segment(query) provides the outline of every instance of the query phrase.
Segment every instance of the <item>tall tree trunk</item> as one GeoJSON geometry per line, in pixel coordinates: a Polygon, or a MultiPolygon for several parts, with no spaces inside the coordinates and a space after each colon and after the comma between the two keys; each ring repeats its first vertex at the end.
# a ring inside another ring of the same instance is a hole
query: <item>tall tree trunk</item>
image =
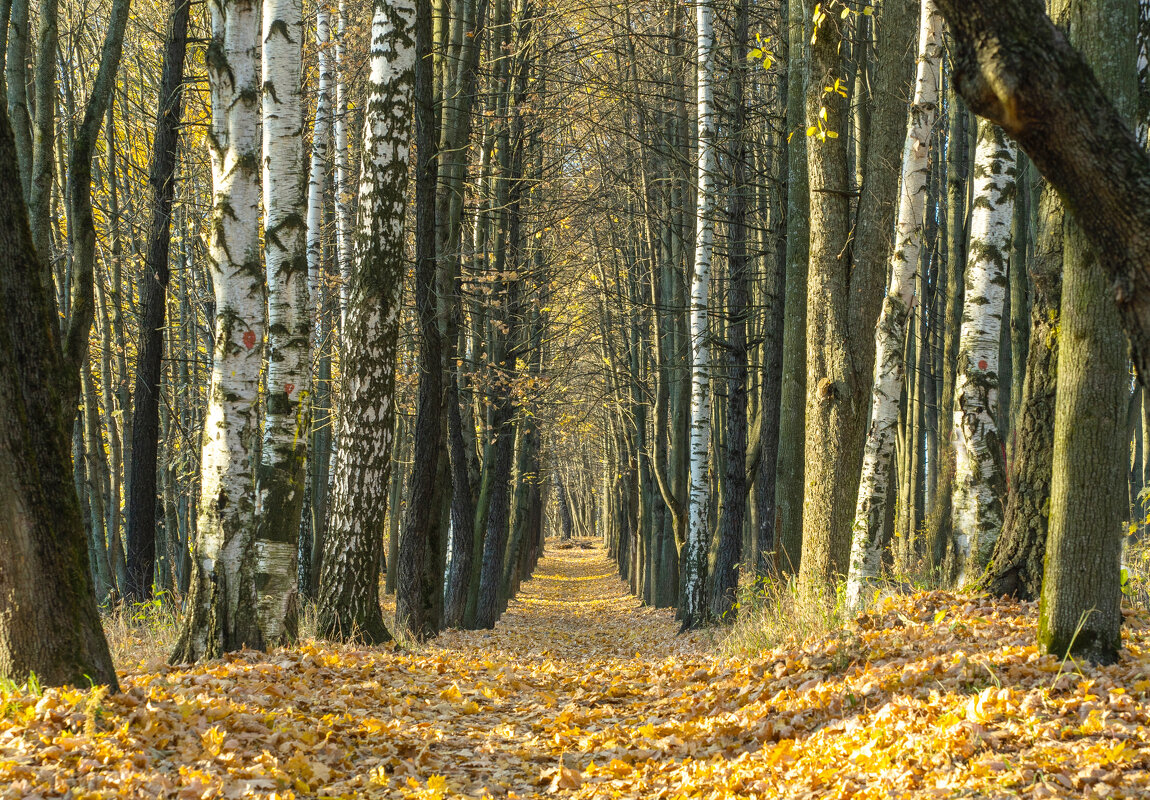
{"type": "Polygon", "coordinates": [[[317,630],[322,637],[378,643],[391,638],[382,618],[377,589],[393,430],[396,345],[400,319],[400,295],[404,270],[404,218],[411,137],[407,125],[411,109],[415,61],[414,27],[415,11],[414,0],[375,0],[373,7],[371,63],[365,119],[364,150],[360,188],[358,232],[348,296],[343,358],[344,370],[333,495],[321,573],[317,630]]]}
{"type": "MultiPolygon", "coordinates": [[[[779,477],[776,498],[779,520],[778,560],[783,572],[794,573],[799,569],[803,530],[802,503],[804,484],[804,449],[805,431],[807,290],[809,249],[809,206],[807,144],[803,137],[792,135],[788,137],[786,242],[787,252],[782,353],[782,375],[777,472],[779,477]]],[[[804,0],[788,0],[788,53],[787,130],[793,132],[805,129],[805,93],[807,46],[804,0]]]]}
{"type": "Polygon", "coordinates": [[[1006,491],[1004,444],[997,427],[1000,341],[1015,187],[1016,155],[1014,146],[999,127],[980,118],[974,162],[974,179],[969,258],[965,272],[964,306],[960,337],[954,399],[955,485],[952,503],[953,534],[959,586],[985,569],[1002,526],[1006,491]]]}
{"type": "Polygon", "coordinates": [[[731,146],[730,161],[732,170],[727,212],[728,250],[728,332],[725,351],[728,436],[724,479],[722,484],[723,512],[710,599],[710,615],[714,620],[724,619],[736,603],[742,541],[747,502],[747,474],[745,462],[747,447],[747,318],[748,294],[746,172],[747,155],[744,86],[748,30],[749,0],[740,0],[736,13],[735,28],[731,45],[730,134],[731,146]]]}
{"type": "Polygon", "coordinates": [[[191,594],[172,662],[195,662],[248,646],[262,648],[252,548],[257,503],[253,473],[259,457],[259,397],[266,290],[259,248],[259,13],[254,0],[228,0],[212,6],[212,41],[208,66],[213,108],[211,141],[213,203],[208,252],[216,295],[215,350],[201,458],[201,491],[198,534],[191,594]]]}
{"type": "MultiPolygon", "coordinates": [[[[44,262],[51,262],[50,236],[51,220],[49,209],[52,199],[54,169],[53,158],[56,141],[55,126],[57,90],[56,77],[58,54],[58,0],[41,0],[39,7],[34,88],[34,107],[36,111],[32,133],[32,167],[28,198],[29,217],[34,245],[44,262]]],[[[118,36],[123,37],[122,27],[118,36]]],[[[102,122],[103,111],[98,119],[102,122]]]]}
{"type": "Polygon", "coordinates": [[[901,185],[894,248],[891,259],[889,286],[875,334],[876,353],[872,394],[871,422],[866,443],[853,530],[847,589],[848,606],[859,608],[866,585],[878,577],[881,564],[882,523],[890,485],[891,460],[898,417],[900,391],[905,367],[902,359],[907,317],[914,293],[914,278],[920,265],[927,204],[931,136],[938,104],[938,69],[941,56],[942,19],[931,0],[921,0],[916,86],[908,121],[908,132],[903,152],[901,185]]]}
{"type": "Polygon", "coordinates": [[[403,526],[400,534],[397,570],[396,619],[419,641],[437,632],[439,621],[430,614],[435,603],[425,572],[430,542],[437,520],[431,510],[442,440],[441,416],[443,375],[441,334],[436,298],[435,194],[437,178],[437,121],[433,94],[431,16],[430,0],[416,0],[416,44],[417,54],[415,71],[416,123],[416,250],[415,295],[419,329],[419,384],[415,423],[413,461],[409,494],[403,526]]]}
{"type": "Polygon", "coordinates": [[[304,168],[302,94],[302,49],[303,29],[301,0],[262,0],[262,96],[264,248],[268,308],[266,389],[263,439],[257,481],[256,527],[253,541],[258,600],[259,623],[265,647],[295,640],[297,633],[297,560],[311,410],[311,349],[313,320],[308,282],[305,206],[306,176],[304,168]]]}
{"type": "Polygon", "coordinates": [[[686,551],[682,562],[683,588],[680,610],[683,630],[697,627],[704,622],[706,611],[705,597],[710,489],[708,470],[711,426],[709,292],[716,198],[715,185],[717,165],[713,92],[714,68],[713,0],[702,0],[696,5],[697,61],[697,187],[695,259],[690,301],[691,383],[690,487],[688,509],[686,551]]]}
{"type": "Polygon", "coordinates": [[[996,543],[983,582],[985,589],[996,596],[1005,594],[1031,602],[1040,596],[1043,575],[1050,507],[1062,281],[1064,209],[1053,187],[1044,182],[1038,206],[1036,246],[1029,272],[1035,286],[1031,313],[1031,331],[1022,401],[1015,429],[1016,442],[1009,470],[1009,490],[1002,532],[996,543]]]}
{"type": "Polygon", "coordinates": [[[140,321],[132,415],[132,457],[128,462],[127,535],[127,560],[128,580],[124,593],[129,600],[140,601],[150,598],[155,557],[155,546],[159,429],[159,407],[171,235],[171,213],[174,196],[182,101],[182,92],[190,0],[173,0],[164,48],[157,116],[149,174],[149,189],[151,196],[151,216],[140,288],[140,321]]]}
{"type": "MultiPolygon", "coordinates": [[[[1064,266],[1048,544],[1040,607],[1038,638],[1040,650],[1061,657],[1077,654],[1097,664],[1117,662],[1122,621],[1120,567],[1126,494],[1123,487],[1129,450],[1124,413],[1129,391],[1127,344],[1106,276],[1099,267],[1100,257],[1076,221],[1068,219],[1064,227],[1064,266]]],[[[1136,89],[1134,33],[1139,9],[1133,0],[1059,0],[1050,7],[1054,20],[1067,28],[1070,41],[1083,53],[1116,110],[1130,118],[1136,89]]]]}

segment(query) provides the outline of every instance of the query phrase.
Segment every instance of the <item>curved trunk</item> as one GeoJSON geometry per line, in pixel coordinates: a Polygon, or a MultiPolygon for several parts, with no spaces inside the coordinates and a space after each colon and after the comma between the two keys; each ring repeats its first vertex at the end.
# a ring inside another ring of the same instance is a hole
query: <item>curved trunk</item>
{"type": "Polygon", "coordinates": [[[21,195],[15,147],[6,114],[0,112],[0,252],[0,361],[6,366],[0,373],[0,498],[0,595],[6,613],[0,619],[0,677],[22,683],[32,672],[43,685],[106,685],[118,692],[117,679],[96,606],[79,503],[73,483],[69,435],[75,408],[66,401],[63,388],[78,377],[62,359],[54,298],[43,282],[21,195]]]}

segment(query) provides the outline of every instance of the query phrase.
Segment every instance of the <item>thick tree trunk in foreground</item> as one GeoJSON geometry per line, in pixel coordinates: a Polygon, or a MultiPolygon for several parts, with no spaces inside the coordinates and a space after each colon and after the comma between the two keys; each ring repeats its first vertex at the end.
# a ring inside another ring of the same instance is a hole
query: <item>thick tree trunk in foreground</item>
{"type": "Polygon", "coordinates": [[[255,577],[251,560],[256,502],[253,472],[259,441],[259,388],[264,334],[265,286],[259,247],[259,141],[258,8],[253,0],[227,0],[212,6],[212,57],[208,64],[213,109],[211,147],[214,198],[208,250],[216,298],[215,351],[202,450],[199,527],[190,597],[173,662],[193,662],[249,646],[263,647],[258,621],[255,577]]]}
{"type": "MultiPolygon", "coordinates": [[[[1126,409],[1129,393],[1125,337],[1095,250],[1073,218],[1064,225],[1064,268],[1047,559],[1040,608],[1038,639],[1041,650],[1063,657],[1075,653],[1099,664],[1117,661],[1122,623],[1120,569],[1124,521],[1126,517],[1129,444],[1126,409]]],[[[1110,100],[1128,118],[1133,109],[1136,89],[1134,32],[1138,21],[1138,5],[1132,0],[1059,0],[1050,4],[1053,18],[1067,27],[1071,42],[1081,49],[1110,100]]]]}
{"type": "Polygon", "coordinates": [[[23,200],[14,143],[6,114],[0,113],[0,264],[0,361],[6,366],[0,372],[0,551],[0,606],[6,610],[0,621],[0,676],[22,684],[33,671],[42,685],[73,685],[85,687],[92,681],[118,691],[117,680],[96,606],[80,509],[72,481],[70,435],[74,407],[65,404],[62,390],[70,378],[61,354],[54,298],[43,285],[23,200]]]}
{"type": "Polygon", "coordinates": [[[371,70],[365,119],[364,152],[359,201],[359,223],[349,290],[343,359],[344,369],[333,497],[321,568],[318,632],[323,637],[379,643],[391,637],[383,622],[377,591],[394,417],[394,375],[404,257],[404,222],[410,146],[409,121],[413,91],[415,49],[413,36],[415,8],[412,0],[375,0],[372,24],[371,70]]]}
{"type": "Polygon", "coordinates": [[[899,399],[904,369],[903,352],[907,318],[914,293],[914,279],[920,267],[926,218],[931,139],[938,102],[938,69],[941,56],[942,20],[932,0],[923,0],[921,7],[916,84],[903,154],[899,208],[888,290],[875,332],[876,351],[872,397],[871,425],[867,437],[853,529],[846,599],[851,608],[858,608],[866,583],[878,577],[881,561],[883,518],[891,484],[891,465],[899,414],[899,399]]]}
{"type": "Polygon", "coordinates": [[[398,549],[396,604],[396,620],[420,641],[437,632],[439,620],[433,618],[434,600],[425,572],[430,540],[438,520],[433,502],[444,427],[441,422],[443,374],[441,334],[436,297],[435,193],[437,178],[437,127],[432,85],[431,34],[431,0],[416,0],[416,40],[417,54],[415,71],[416,123],[416,238],[415,297],[419,328],[419,384],[413,444],[413,458],[409,496],[398,549]]]}
{"type": "Polygon", "coordinates": [[[311,410],[311,364],[312,318],[306,254],[305,191],[306,180],[302,125],[302,41],[304,32],[301,0],[262,0],[262,95],[264,247],[268,310],[266,389],[263,440],[257,482],[256,526],[253,543],[260,629],[266,647],[294,640],[297,634],[297,556],[311,410]]]}
{"type": "Polygon", "coordinates": [[[956,42],[954,61],[956,87],[974,111],[999,123],[1025,151],[1035,166],[1059,192],[1097,252],[1108,254],[1099,264],[1111,282],[1111,289],[1131,345],[1140,380],[1145,387],[1150,373],[1150,202],[1150,158],[1125,120],[1106,97],[1085,60],[1044,13],[1041,0],[1018,0],[1009,4],[990,0],[937,0],[956,42]]]}
{"type": "Polygon", "coordinates": [[[180,122],[182,111],[182,92],[190,0],[173,0],[170,25],[165,42],[156,131],[153,140],[149,182],[152,205],[144,267],[141,276],[140,328],[137,349],[138,355],[132,409],[132,458],[128,461],[127,536],[127,562],[128,582],[125,591],[126,599],[140,601],[151,596],[155,558],[156,509],[161,378],[171,235],[171,212],[174,194],[180,122]]]}

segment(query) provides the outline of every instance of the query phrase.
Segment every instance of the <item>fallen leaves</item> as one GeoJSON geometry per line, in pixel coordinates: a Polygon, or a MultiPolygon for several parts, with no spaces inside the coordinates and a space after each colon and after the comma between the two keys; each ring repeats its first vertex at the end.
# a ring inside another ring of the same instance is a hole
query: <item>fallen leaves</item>
{"type": "Polygon", "coordinates": [[[165,667],[122,674],[124,693],[109,697],[96,691],[48,690],[38,696],[0,693],[0,797],[31,797],[304,798],[578,797],[709,798],[745,796],[777,798],[1140,797],[1150,792],[1150,658],[1146,619],[1130,616],[1121,663],[1097,670],[1039,655],[1034,647],[1034,606],[945,593],[888,599],[845,632],[744,658],[718,658],[699,636],[677,636],[672,612],[640,608],[609,569],[602,550],[560,550],[550,554],[494,631],[451,631],[416,653],[311,643],[266,654],[243,652],[198,667],[165,667]]]}

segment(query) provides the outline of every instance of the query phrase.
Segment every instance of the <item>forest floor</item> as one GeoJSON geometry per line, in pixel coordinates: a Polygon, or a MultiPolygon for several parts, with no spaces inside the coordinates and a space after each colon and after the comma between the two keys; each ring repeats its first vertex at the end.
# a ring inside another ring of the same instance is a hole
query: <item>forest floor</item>
{"type": "Polygon", "coordinates": [[[676,797],[855,798],[1146,797],[1150,789],[1150,624],[1144,616],[1128,616],[1122,662],[1100,670],[1039,655],[1034,646],[1035,606],[938,592],[889,599],[842,631],[750,656],[720,657],[713,636],[678,636],[672,612],[644,609],[629,595],[601,548],[551,548],[494,631],[452,631],[415,650],[358,648],[312,641],[268,654],[245,652],[194,668],[142,664],[121,674],[122,694],[54,689],[29,693],[0,688],[0,798],[175,797],[179,798],[294,797],[676,797]]]}

